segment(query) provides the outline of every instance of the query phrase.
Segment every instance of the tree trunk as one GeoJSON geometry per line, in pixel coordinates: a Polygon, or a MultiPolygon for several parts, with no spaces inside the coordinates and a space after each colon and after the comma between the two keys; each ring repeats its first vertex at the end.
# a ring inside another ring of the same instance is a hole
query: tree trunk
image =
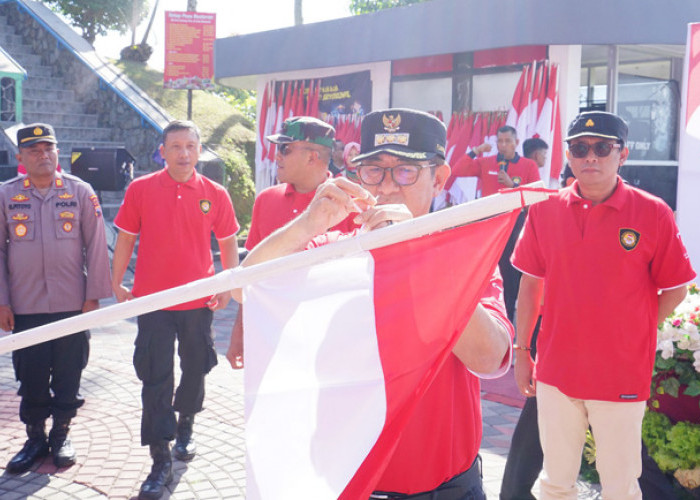
{"type": "Polygon", "coordinates": [[[145,45],[147,43],[147,39],[153,24],[157,9],[158,8],[159,0],[155,0],[155,4],[152,11],[149,21],[148,25],[145,32],[141,42],[141,45],[145,45]]]}
{"type": "Polygon", "coordinates": [[[302,9],[303,0],[294,0],[294,23],[295,25],[299,25],[303,24],[302,9]]]}

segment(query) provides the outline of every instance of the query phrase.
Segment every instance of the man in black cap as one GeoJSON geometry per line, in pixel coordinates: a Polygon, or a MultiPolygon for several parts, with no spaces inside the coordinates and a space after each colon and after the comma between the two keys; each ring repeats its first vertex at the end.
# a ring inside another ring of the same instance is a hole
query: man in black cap
{"type": "MultiPolygon", "coordinates": [[[[57,142],[53,128],[48,124],[34,123],[17,131],[18,149],[17,160],[25,166],[27,173],[9,180],[0,187],[0,328],[15,333],[99,308],[99,299],[111,297],[109,265],[102,212],[96,195],[88,184],[71,175],[57,172],[58,156],[57,142]]],[[[78,333],[13,352],[13,363],[20,386],[20,420],[25,423],[28,439],[21,451],[14,456],[6,466],[9,473],[25,472],[39,459],[51,451],[56,467],[66,467],[75,463],[76,454],[68,437],[69,426],[83,402],[79,392],[80,378],[88,358],[88,331],[78,333]],[[47,440],[44,420],[53,416],[53,425],[47,440]]]]}
{"type": "Polygon", "coordinates": [[[537,394],[538,418],[545,470],[540,485],[541,499],[577,498],[576,483],[586,431],[590,424],[596,441],[596,464],[601,480],[603,498],[642,499],[638,481],[641,471],[641,425],[649,390],[657,337],[656,328],[685,296],[686,286],[695,276],[670,209],[661,199],[625,184],[617,173],[628,157],[626,123],[613,113],[589,112],[578,115],[569,126],[567,158],[577,181],[544,202],[531,206],[525,227],[512,257],[513,265],[523,272],[518,299],[515,372],[518,388],[528,397],[537,394]],[[536,363],[529,356],[529,345],[544,293],[545,306],[538,337],[536,363]]]}
{"type": "MultiPolygon", "coordinates": [[[[463,498],[484,499],[478,453],[482,432],[479,382],[476,373],[497,376],[507,371],[510,360],[512,327],[507,319],[501,295],[501,281],[494,269],[494,274],[466,328],[425,394],[418,402],[403,431],[386,469],[380,474],[371,498],[403,498],[407,495],[421,494],[420,498],[443,499],[463,498]]],[[[309,206],[301,215],[257,245],[243,263],[247,266],[298,251],[311,244],[319,244],[348,236],[326,231],[362,206],[363,210],[355,216],[355,222],[370,230],[429,213],[432,200],[442,189],[451,169],[445,162],[446,128],[438,119],[426,113],[405,109],[390,109],[370,113],[363,119],[361,133],[361,152],[355,159],[361,186],[345,178],[336,178],[321,185],[309,206]]],[[[403,308],[404,304],[398,302],[390,307],[403,308]]]]}
{"type": "MultiPolygon", "coordinates": [[[[319,119],[307,116],[287,118],[278,134],[268,136],[267,140],[276,145],[277,176],[279,183],[260,192],[256,198],[252,214],[251,224],[245,246],[250,250],[272,232],[281,227],[304,211],[312,199],[318,186],[330,178],[329,163],[334,145],[335,129],[329,124],[319,119]]],[[[241,307],[233,326],[228,350],[226,356],[234,370],[243,368],[243,324],[241,307]]],[[[333,229],[348,231],[354,226],[349,218],[333,229]]]]}

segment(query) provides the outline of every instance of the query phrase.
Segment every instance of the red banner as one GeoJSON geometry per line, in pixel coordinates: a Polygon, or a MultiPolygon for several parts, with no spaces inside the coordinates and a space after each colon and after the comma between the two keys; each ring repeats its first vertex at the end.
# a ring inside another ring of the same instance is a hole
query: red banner
{"type": "Polygon", "coordinates": [[[165,11],[165,54],[164,87],[174,89],[205,89],[214,87],[213,80],[213,47],[216,36],[216,14],[212,13],[165,11]]]}

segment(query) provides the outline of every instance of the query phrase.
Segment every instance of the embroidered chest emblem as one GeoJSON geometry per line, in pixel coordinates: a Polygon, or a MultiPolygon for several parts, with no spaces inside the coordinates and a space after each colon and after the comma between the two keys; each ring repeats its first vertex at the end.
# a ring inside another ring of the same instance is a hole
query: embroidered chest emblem
{"type": "Polygon", "coordinates": [[[21,193],[14,196],[10,199],[15,202],[24,202],[29,200],[29,197],[21,193]]]}
{"type": "Polygon", "coordinates": [[[62,229],[67,233],[71,232],[73,228],[73,223],[69,221],[65,221],[62,225],[62,229]]]}
{"type": "Polygon", "coordinates": [[[14,231],[16,236],[21,238],[25,236],[27,233],[27,228],[24,224],[20,223],[15,226],[15,227],[14,231]]]}
{"type": "Polygon", "coordinates": [[[640,233],[632,229],[628,228],[623,228],[619,230],[619,240],[621,245],[625,250],[629,251],[634,249],[638,245],[640,238],[640,233]]]}
{"type": "Polygon", "coordinates": [[[202,213],[207,214],[211,209],[211,203],[209,200],[203,199],[199,201],[199,205],[202,212],[202,213]]]}

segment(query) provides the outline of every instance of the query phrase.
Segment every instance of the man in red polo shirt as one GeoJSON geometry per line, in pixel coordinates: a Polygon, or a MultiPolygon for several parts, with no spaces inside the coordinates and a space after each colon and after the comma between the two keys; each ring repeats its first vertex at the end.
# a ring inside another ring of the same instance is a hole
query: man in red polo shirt
{"type": "MultiPolygon", "coordinates": [[[[217,237],[221,253],[221,262],[224,269],[235,267],[238,263],[236,233],[239,228],[229,195],[225,188],[201,175],[195,170],[201,150],[199,130],[193,122],[173,121],[164,130],[160,151],[167,164],[165,168],[134,180],[128,188],[122,205],[114,222],[120,230],[114,252],[112,287],[119,302],[185,284],[215,274],[211,248],[211,232],[217,237]],[[126,288],[121,282],[138,237],[139,242],[133,290],[126,288]]],[[[153,468],[140,490],[139,499],[156,499],[161,497],[167,484],[172,480],[172,465],[169,442],[176,437],[175,456],[181,460],[191,460],[195,453],[192,431],[195,414],[201,411],[205,392],[205,376],[217,362],[211,329],[213,311],[226,307],[231,294],[222,294],[189,302],[139,316],[137,337],[135,343],[134,364],[137,375],[143,383],[142,400],[141,444],[150,446],[153,468]],[[174,346],[177,337],[182,375],[173,400],[174,377],[173,370],[174,346]],[[175,411],[180,414],[176,423],[175,411]]]]}
{"type": "Polygon", "coordinates": [[[516,357],[516,383],[525,396],[537,395],[540,436],[544,455],[544,472],[540,490],[542,499],[577,498],[576,482],[586,430],[590,424],[596,441],[596,464],[601,480],[603,497],[618,500],[643,498],[637,481],[641,471],[641,424],[649,392],[657,338],[656,327],[686,295],[686,284],[695,277],[670,209],[662,200],[625,184],[617,172],[628,157],[626,123],[614,114],[600,112],[581,113],[569,126],[567,158],[577,181],[546,201],[531,207],[524,230],[512,257],[513,265],[523,272],[518,299],[516,357]],[[543,292],[545,307],[537,344],[537,358],[534,364],[529,355],[530,336],[536,321],[543,292]]]}
{"type": "MultiPolygon", "coordinates": [[[[506,317],[498,272],[494,268],[494,275],[482,294],[480,302],[449,357],[441,367],[426,392],[417,404],[396,444],[392,457],[377,483],[372,499],[414,498],[447,499],[463,498],[485,500],[478,454],[482,433],[479,377],[492,378],[500,376],[507,371],[510,363],[510,338],[512,327],[506,317]]],[[[445,160],[446,129],[443,123],[432,115],[409,109],[391,109],[366,114],[361,127],[361,152],[356,158],[361,185],[342,177],[322,184],[306,210],[283,228],[273,233],[254,249],[244,261],[244,266],[255,264],[305,248],[350,236],[326,230],[352,214],[369,231],[388,224],[427,214],[433,199],[442,189],[451,171],[445,160]],[[372,205],[360,214],[354,213],[355,201],[372,205]]],[[[400,310],[406,306],[398,302],[390,306],[400,310]]]]}
{"type": "Polygon", "coordinates": [[[491,146],[488,142],[477,147],[468,154],[463,156],[455,165],[452,175],[456,177],[479,177],[481,196],[487,196],[497,193],[500,189],[516,187],[523,184],[539,181],[540,177],[537,165],[533,160],[519,156],[515,150],[519,142],[516,130],[510,126],[503,126],[497,130],[497,146],[498,154],[493,156],[477,158],[478,154],[491,151],[491,146]]]}
{"type": "MultiPolygon", "coordinates": [[[[276,156],[278,184],[265,189],[257,196],[254,204],[250,228],[245,246],[249,251],[269,234],[284,225],[304,211],[314,196],[318,186],[330,178],[329,164],[334,146],[335,129],[329,124],[316,118],[305,116],[291,117],[283,123],[280,133],[268,136],[267,140],[277,145],[276,156]]],[[[233,326],[228,350],[226,356],[234,370],[243,368],[243,316],[241,307],[233,326]]],[[[355,226],[349,217],[334,228],[343,231],[351,230],[355,226]]]]}

